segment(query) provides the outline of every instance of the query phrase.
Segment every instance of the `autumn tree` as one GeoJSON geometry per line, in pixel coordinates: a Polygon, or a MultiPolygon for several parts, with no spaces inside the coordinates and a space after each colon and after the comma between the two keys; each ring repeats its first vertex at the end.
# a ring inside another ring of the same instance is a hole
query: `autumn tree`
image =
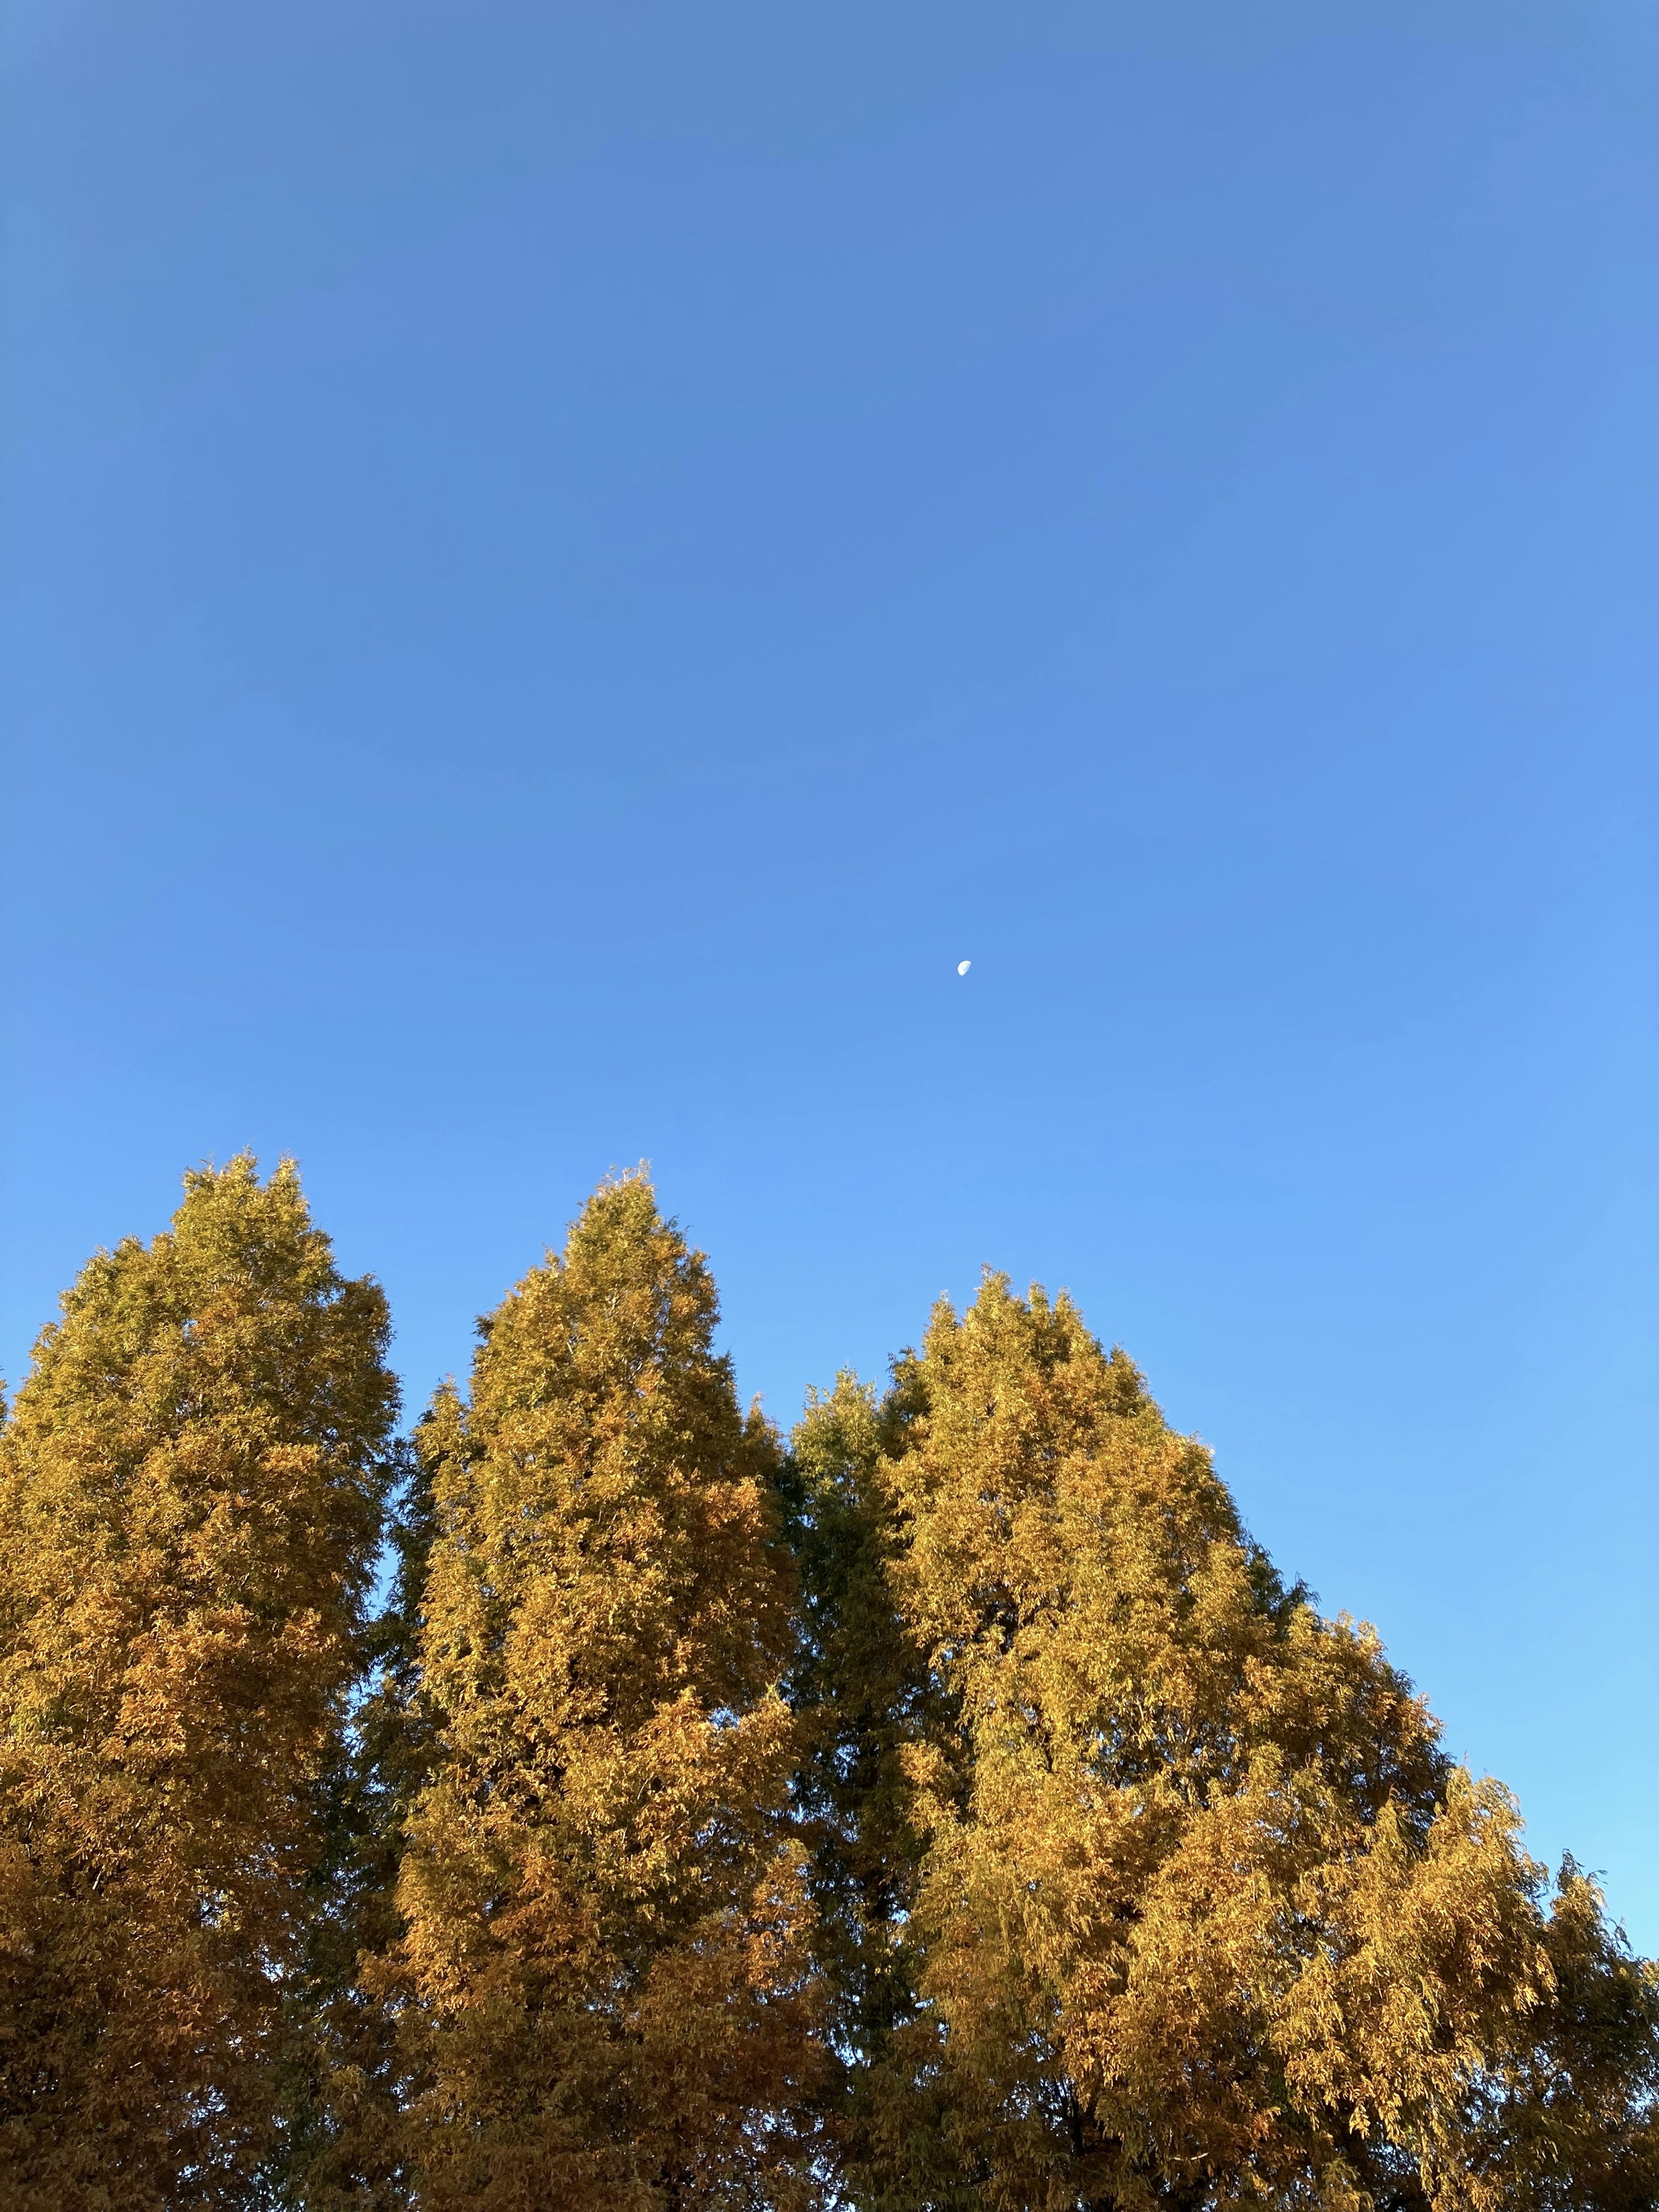
{"type": "Polygon", "coordinates": [[[1448,1761],[1430,1716],[1367,1631],[1322,1619],[1249,1541],[1203,1447],[1169,1430],[1130,1362],[1101,1349],[1067,1300],[1019,1299],[993,1276],[964,1316],[938,1309],[921,1356],[898,1364],[904,1431],[884,1470],[895,1518],[890,1587],[932,1672],[939,1723],[905,1753],[924,1842],[907,1932],[919,2007],[896,2035],[915,2084],[943,2112],[951,2172],[922,2171],[902,2137],[863,2201],[918,2208],[961,2201],[1034,2212],[1317,2205],[1339,2212],[1468,2212],[1566,2205],[1629,2212],[1654,2203],[1655,1984],[1603,1923],[1595,1893],[1570,1869],[1547,1911],[1539,1869],[1522,1851],[1511,1800],[1448,1761]]]}
{"type": "Polygon", "coordinates": [[[403,2008],[411,2089],[411,2150],[422,2205],[665,2212],[807,2203],[814,2155],[812,1999],[803,1869],[786,1815],[794,1724],[775,1687],[790,1646],[791,1580],[775,1525],[778,1447],[765,1421],[739,1409],[728,1361],[714,1350],[716,1295],[705,1263],[659,1215],[648,1182],[633,1176],[602,1187],[573,1228],[562,1255],[529,1273],[481,1328],[468,1400],[443,1394],[422,1432],[434,1515],[420,1644],[421,1690],[440,1759],[410,1812],[399,1896],[407,1934],[381,1973],[403,2008]]]}
{"type": "Polygon", "coordinates": [[[418,1607],[430,1532],[429,1486],[417,1450],[398,1438],[386,1455],[387,1495],[380,1562],[386,1592],[359,1638],[362,1666],[350,1698],[349,1726],[337,1737],[313,1793],[315,1826],[305,1939],[288,1991],[298,2032],[287,2039],[276,2094],[280,2124],[254,2200],[262,2212],[399,2212],[412,2202],[401,2109],[406,2086],[393,2009],[364,1968],[396,1941],[401,1926],[395,1898],[409,1808],[430,1766],[434,1745],[418,1689],[418,1607]]]}
{"type": "Polygon", "coordinates": [[[441,1390],[410,1447],[396,1443],[381,1294],[338,1274],[287,1165],[264,1185],[249,1158],[192,1177],[168,1233],[97,1256],[70,1293],[0,1433],[0,2205],[7,2212],[1656,2212],[1659,1987],[1570,1861],[1551,1893],[1504,1792],[1448,1760],[1430,1714],[1367,1630],[1324,1620],[1250,1541],[1202,1446],[1170,1430],[1127,1358],[1102,1350],[1070,1304],[990,1277],[966,1314],[945,1305],[881,1395],[844,1375],[781,1448],[716,1352],[714,1287],[639,1176],[602,1187],[567,1241],[483,1322],[468,1397],[441,1390]],[[374,1619],[368,1604],[392,1492],[396,1579],[374,1619]]]}
{"type": "Polygon", "coordinates": [[[894,1578],[902,1541],[885,1472],[890,1455],[902,1449],[907,1406],[896,1391],[884,1397],[845,1372],[828,1395],[812,1394],[793,1437],[781,1486],[801,1595],[787,1694],[799,1719],[801,1761],[794,1784],[794,1810],[811,1853],[814,1948],[823,1989],[826,2109],[832,2117],[835,2185],[859,2203],[880,2204],[902,2176],[901,2202],[913,2201],[924,2175],[939,2173],[942,2115],[926,2081],[917,2078],[900,2033],[919,2008],[910,1923],[921,1850],[906,1753],[926,1741],[942,1717],[926,1656],[901,1611],[894,1578]]]}
{"type": "Polygon", "coordinates": [[[324,1800],[341,1751],[376,1545],[396,1389],[386,1365],[387,1310],[374,1282],[342,1279],[286,1163],[264,1184],[247,1157],[191,1176],[170,1230],[148,1244],[129,1239],[89,1262],[42,1337],[0,1444],[0,2202],[21,2212],[129,2212],[252,2203],[283,2154],[283,2094],[303,2035],[307,1955],[329,1905],[314,1880],[326,1851],[324,1800]]]}

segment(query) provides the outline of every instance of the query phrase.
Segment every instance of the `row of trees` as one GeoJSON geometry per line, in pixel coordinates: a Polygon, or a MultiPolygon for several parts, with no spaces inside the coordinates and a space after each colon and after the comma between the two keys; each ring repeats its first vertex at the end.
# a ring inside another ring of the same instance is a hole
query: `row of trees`
{"type": "Polygon", "coordinates": [[[553,1256],[484,1320],[466,1397],[448,1387],[401,1444],[381,1291],[339,1276],[288,1165],[264,1183],[246,1158],[192,1176],[168,1233],[96,1256],[66,1297],[0,1435],[0,2206],[20,2212],[141,2212],[179,2207],[912,2212],[1218,2212],[1221,2207],[1629,2212],[1659,2203],[1659,1990],[1570,1863],[1552,1887],[1522,1849],[1510,1799],[1448,1761],[1429,1714],[1367,1631],[1323,1619],[1249,1540],[1203,1448],[1169,1429],[1128,1359],[1101,1350],[1071,1304],[989,1278],[965,1314],[942,1304],[881,1393],[844,1375],[785,1443],[736,1396],[708,1273],[635,1176],[605,1185],[553,1256]]]}

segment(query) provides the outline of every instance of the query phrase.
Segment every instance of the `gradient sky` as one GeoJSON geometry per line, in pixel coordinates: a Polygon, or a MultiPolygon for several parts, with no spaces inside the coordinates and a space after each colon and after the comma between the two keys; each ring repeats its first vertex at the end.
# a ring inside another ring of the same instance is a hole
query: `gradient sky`
{"type": "Polygon", "coordinates": [[[1371,1618],[1445,1719],[1449,1747],[1517,1789],[1535,1849],[1599,1868],[1635,1941],[1659,1949],[1656,1620],[1656,581],[1659,580],[1659,19],[1644,2],[1006,0],[538,0],[9,1],[4,74],[5,1277],[0,1351],[14,1378],[58,1290],[95,1245],[162,1224],[188,1162],[292,1151],[345,1264],[387,1284],[412,1405],[469,1356],[470,1331],[612,1165],[651,1159],[664,1201],[714,1257],[740,1382],[783,1421],[843,1363],[871,1375],[987,1261],[1074,1291],[1096,1329],[1139,1358],[1172,1419],[1209,1439],[1254,1530],[1329,1608],[1371,1618]]]}

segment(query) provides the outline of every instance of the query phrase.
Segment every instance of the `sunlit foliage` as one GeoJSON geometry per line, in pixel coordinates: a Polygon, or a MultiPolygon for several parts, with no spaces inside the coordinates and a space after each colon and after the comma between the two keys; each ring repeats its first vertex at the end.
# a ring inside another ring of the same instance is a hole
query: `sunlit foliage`
{"type": "Polygon", "coordinates": [[[1202,1446],[1169,1430],[1128,1360],[1103,1353],[1067,1300],[1018,1299],[994,1275],[964,1316],[938,1310],[920,1358],[900,1363],[907,1434],[888,1469],[900,1546],[891,1572],[900,1607],[948,1705],[943,1724],[905,1753],[925,1838],[910,1939],[923,2005],[904,2031],[916,2076],[936,2082],[957,2180],[979,2204],[1147,2212],[1158,2205],[1486,2208],[1650,2203],[1659,2176],[1651,2120],[1656,1988],[1602,1926],[1592,1892],[1569,1871],[1552,1917],[1507,1794],[1449,1764],[1428,1713],[1366,1631],[1323,1620],[1249,1540],[1202,1446]]]}
{"type": "Polygon", "coordinates": [[[881,1390],[845,1375],[809,1405],[788,1445],[737,1396],[709,1273],[635,1174],[602,1185],[567,1239],[484,1320],[466,1394],[447,1385],[400,1445],[380,1291],[338,1275],[287,1165],[266,1182],[242,1159],[191,1176],[170,1232],[96,1256],[64,1300],[0,1435],[0,2212],[1659,2212],[1659,1988],[1571,1860],[1553,1886],[1524,1850],[1512,1800],[1447,1759],[1431,1715],[1367,1628],[1327,1618],[1253,1544],[1203,1445],[1170,1429],[1131,1361],[1097,1342],[1070,1302],[989,1275],[964,1313],[943,1304],[881,1390]]]}
{"type": "Polygon", "coordinates": [[[795,1724],[776,1687],[789,1644],[793,1580],[774,1525],[778,1445],[763,1419],[740,1411],[728,1361],[711,1348],[717,1308],[708,1271],[658,1213],[649,1186],[632,1176],[599,1191],[558,1256],[530,1274],[483,1325],[468,1401],[441,1395],[422,1432],[434,1510],[421,1646],[422,1686],[442,1755],[410,1814],[400,1896],[408,1926],[386,1984],[403,1996],[421,2201],[436,2205],[678,2208],[809,2203],[814,2150],[812,1992],[803,1855],[786,1814],[795,1724]]]}
{"type": "Polygon", "coordinates": [[[40,1340],[0,1450],[0,2204],[47,2212],[247,2203],[282,2142],[283,2087],[303,2061],[307,1955],[329,1907],[313,1879],[327,1853],[327,1778],[339,1759],[376,1547],[396,1388],[385,1364],[388,1318],[377,1286],[340,1278],[288,1165],[262,1186],[249,1158],[191,1176],[171,1229],[148,1246],[130,1239],[90,1261],[40,1340]]]}

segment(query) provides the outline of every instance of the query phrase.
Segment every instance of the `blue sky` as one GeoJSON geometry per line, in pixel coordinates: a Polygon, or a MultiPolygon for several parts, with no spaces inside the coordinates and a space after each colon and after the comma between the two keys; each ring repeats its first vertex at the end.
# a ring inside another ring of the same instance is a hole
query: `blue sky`
{"type": "Polygon", "coordinates": [[[15,1377],[57,1291],[94,1246],[163,1223],[188,1162],[292,1151],[346,1264],[386,1282],[412,1402],[468,1357],[470,1330],[612,1166],[641,1159],[717,1270],[741,1382],[784,1420],[845,1362],[872,1374],[986,1262],[1073,1289],[1097,1331],[1132,1350],[1175,1421],[1209,1439],[1254,1530],[1328,1607],[1371,1618],[1446,1720],[1449,1747],[1516,1788],[1535,1848],[1597,1867],[1638,1942],[1659,1949],[1655,1737],[1655,650],[1659,24],[1632,4],[1043,4],[292,0],[283,8],[12,0],[5,71],[4,724],[4,1367],[15,1377]]]}

